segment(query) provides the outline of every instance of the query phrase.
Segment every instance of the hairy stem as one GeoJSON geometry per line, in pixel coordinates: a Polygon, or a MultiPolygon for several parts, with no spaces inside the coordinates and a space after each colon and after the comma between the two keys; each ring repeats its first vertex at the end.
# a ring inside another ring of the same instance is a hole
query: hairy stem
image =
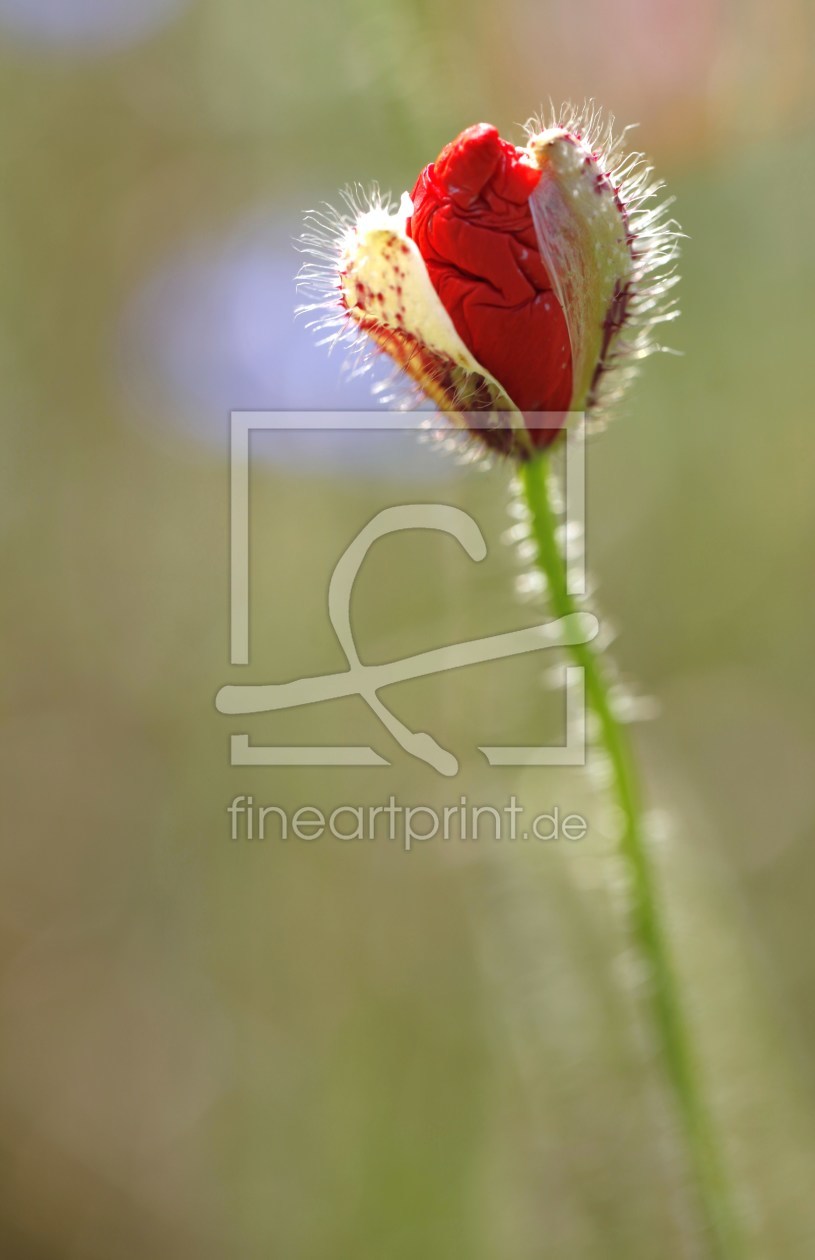
{"type": "MultiPolygon", "coordinates": [[[[710,1253],[717,1260],[735,1260],[743,1255],[738,1225],[710,1116],[700,1093],[699,1082],[668,949],[657,892],[647,850],[639,791],[627,732],[614,713],[600,657],[592,645],[577,643],[568,648],[574,663],[584,670],[586,701],[595,718],[598,742],[608,757],[612,772],[612,791],[621,816],[620,852],[629,879],[629,928],[632,941],[647,976],[645,991],[653,1038],[682,1124],[697,1184],[700,1205],[708,1229],[710,1253]]],[[[558,520],[550,495],[550,460],[543,452],[521,466],[520,479],[530,514],[538,566],[546,579],[554,615],[561,617],[581,611],[568,588],[566,566],[557,535],[558,520]]]]}

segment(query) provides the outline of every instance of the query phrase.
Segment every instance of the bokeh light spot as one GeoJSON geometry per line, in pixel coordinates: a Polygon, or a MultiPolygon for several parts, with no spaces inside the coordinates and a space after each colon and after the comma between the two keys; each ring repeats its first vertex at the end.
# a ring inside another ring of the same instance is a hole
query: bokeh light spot
{"type": "Polygon", "coordinates": [[[105,51],[130,44],[149,36],[188,7],[190,0],[0,0],[0,29],[27,42],[57,49],[85,51],[105,51]]]}

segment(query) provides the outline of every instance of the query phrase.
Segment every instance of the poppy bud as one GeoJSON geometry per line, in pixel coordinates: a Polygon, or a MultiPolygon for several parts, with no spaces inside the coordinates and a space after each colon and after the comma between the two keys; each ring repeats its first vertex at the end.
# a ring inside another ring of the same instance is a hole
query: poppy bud
{"type": "Polygon", "coordinates": [[[570,410],[597,416],[615,396],[608,373],[654,350],[649,334],[654,323],[677,313],[662,298],[676,279],[669,267],[676,254],[676,225],[665,220],[665,205],[650,206],[661,185],[650,185],[639,153],[623,160],[608,126],[598,137],[596,113],[586,121],[566,116],[547,127],[531,122],[523,149],[501,138],[495,127],[481,123],[464,130],[420,175],[410,195],[404,194],[398,209],[374,196],[365,207],[347,193],[350,216],[314,216],[307,244],[320,253],[328,237],[332,247],[327,264],[306,268],[306,276],[322,281],[322,323],[368,334],[444,413],[474,429],[492,448],[524,458],[553,440],[570,410]],[[546,412],[545,428],[535,418],[546,412]]]}

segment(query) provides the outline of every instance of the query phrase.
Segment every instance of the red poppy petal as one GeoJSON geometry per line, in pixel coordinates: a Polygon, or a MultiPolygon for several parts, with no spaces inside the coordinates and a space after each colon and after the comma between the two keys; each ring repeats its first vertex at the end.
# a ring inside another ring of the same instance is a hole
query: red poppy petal
{"type": "Polygon", "coordinates": [[[529,201],[541,173],[522,159],[521,151],[502,139],[495,128],[481,123],[464,131],[420,176],[413,191],[413,213],[406,228],[420,249],[432,282],[459,335],[479,362],[498,380],[516,405],[523,411],[566,411],[572,395],[572,367],[568,328],[538,247],[529,201]]]}

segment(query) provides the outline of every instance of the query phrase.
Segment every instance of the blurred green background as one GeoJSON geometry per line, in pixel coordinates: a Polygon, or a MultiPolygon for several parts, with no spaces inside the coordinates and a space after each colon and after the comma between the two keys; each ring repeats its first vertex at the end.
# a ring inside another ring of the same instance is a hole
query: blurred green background
{"type": "Polygon", "coordinates": [[[617,876],[603,789],[579,770],[487,770],[475,744],[560,740],[563,698],[539,688],[540,660],[508,661],[399,685],[386,698],[403,719],[457,751],[461,774],[448,782],[402,752],[359,699],[242,723],[216,714],[213,695],[226,681],[279,681],[345,666],[325,613],[328,576],[344,548],[376,510],[397,502],[451,502],[472,513],[488,537],[489,558],[475,567],[449,538],[407,536],[378,544],[361,576],[353,610],[362,659],[384,660],[538,620],[513,594],[519,561],[505,543],[508,469],[478,474],[411,440],[256,439],[252,475],[252,665],[228,665],[228,415],[231,408],[367,406],[369,385],[349,381],[292,314],[301,213],[353,179],[402,190],[460,128],[484,118],[507,134],[548,99],[594,97],[628,123],[669,184],[685,232],[681,318],[669,338],[685,357],[651,361],[620,418],[590,450],[588,550],[602,612],[625,631],[612,651],[624,675],[661,702],[661,718],[636,730],[650,804],[662,819],[654,852],[703,1073],[748,1224],[749,1256],[806,1260],[815,1248],[815,956],[811,943],[815,862],[812,338],[815,283],[812,9],[806,0],[587,0],[265,2],[230,0],[0,0],[0,356],[4,675],[0,766],[0,1254],[13,1260],[341,1259],[599,1260],[704,1257],[681,1149],[635,1020],[636,985],[619,926],[617,876]],[[581,810],[591,827],[580,845],[423,844],[408,855],[391,843],[230,843],[227,804],[241,792],[289,808],[386,801],[503,803],[512,791],[529,811],[581,810]],[[228,734],[251,728],[253,742],[369,742],[393,764],[378,771],[231,769],[228,734]]]}

